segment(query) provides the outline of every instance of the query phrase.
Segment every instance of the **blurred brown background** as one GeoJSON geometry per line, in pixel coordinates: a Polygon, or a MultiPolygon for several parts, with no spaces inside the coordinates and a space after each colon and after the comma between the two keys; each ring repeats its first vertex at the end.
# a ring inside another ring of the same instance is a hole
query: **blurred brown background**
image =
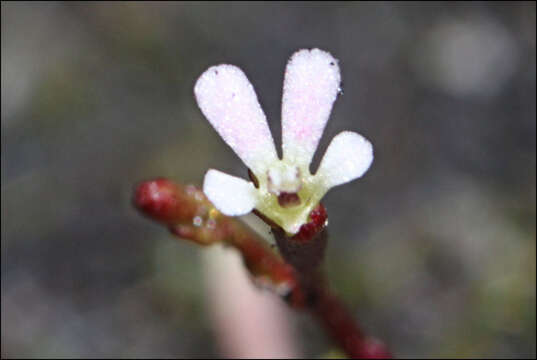
{"type": "MultiPolygon", "coordinates": [[[[386,341],[397,356],[535,357],[536,313],[536,57],[535,2],[402,4],[398,3],[13,3],[1,2],[2,243],[1,324],[2,357],[121,357],[226,356],[218,349],[216,335],[208,314],[200,247],[172,239],[164,229],[139,216],[129,203],[133,187],[138,181],[164,175],[180,182],[200,184],[208,167],[244,176],[245,168],[204,119],[191,94],[195,80],[208,66],[224,62],[240,66],[254,85],[276,139],[280,143],[279,115],[284,66],[296,49],[316,47],[329,51],[341,61],[344,95],[338,99],[315,159],[317,164],[330,139],[341,130],[358,131],[373,142],[376,156],[372,167],[364,178],[333,190],[323,200],[329,211],[331,237],[325,267],[333,287],[349,304],[365,329],[386,341]]],[[[292,313],[290,320],[301,355],[321,356],[334,349],[331,343],[309,317],[292,313]]]]}

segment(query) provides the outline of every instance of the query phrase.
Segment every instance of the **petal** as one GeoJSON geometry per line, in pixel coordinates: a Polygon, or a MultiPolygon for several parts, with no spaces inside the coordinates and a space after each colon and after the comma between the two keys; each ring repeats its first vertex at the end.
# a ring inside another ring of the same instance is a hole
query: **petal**
{"type": "Polygon", "coordinates": [[[218,210],[224,214],[230,216],[236,216],[243,215],[250,212],[255,206],[257,201],[257,191],[253,184],[240,178],[212,169],[210,169],[206,174],[204,179],[203,190],[205,194],[218,210]]]}
{"type": "Polygon", "coordinates": [[[232,65],[225,65],[212,66],[203,73],[197,81],[194,90],[195,96],[199,107],[211,124],[223,139],[255,174],[264,173],[270,163],[277,159],[275,147],[265,116],[260,106],[253,87],[241,69],[232,65]]]}
{"type": "Polygon", "coordinates": [[[340,89],[340,73],[337,60],[327,52],[317,49],[309,50],[305,49],[297,52],[292,56],[287,65],[284,82],[282,105],[282,142],[284,158],[307,167],[310,163],[329,117],[334,102],[340,89]]]}
{"type": "Polygon", "coordinates": [[[315,177],[318,177],[327,190],[333,187],[353,180],[362,176],[369,168],[373,160],[373,148],[371,143],[362,136],[354,132],[344,131],[333,138],[322,160],[315,177]]]}

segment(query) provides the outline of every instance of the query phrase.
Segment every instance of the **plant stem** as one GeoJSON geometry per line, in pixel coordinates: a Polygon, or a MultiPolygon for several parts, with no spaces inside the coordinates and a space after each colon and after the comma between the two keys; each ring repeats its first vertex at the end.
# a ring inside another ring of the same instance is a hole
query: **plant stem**
{"type": "Polygon", "coordinates": [[[391,354],[383,344],[376,340],[365,337],[346,307],[328,288],[320,271],[319,266],[323,259],[328,236],[326,228],[322,228],[319,232],[315,233],[308,239],[301,237],[299,242],[293,237],[288,237],[283,230],[273,229],[277,244],[285,261],[292,265],[297,272],[298,283],[305,298],[306,309],[321,323],[325,330],[332,338],[345,352],[350,358],[391,358],[391,354]]]}
{"type": "Polygon", "coordinates": [[[201,245],[208,245],[219,243],[233,247],[239,251],[248,270],[253,276],[257,283],[273,290],[285,299],[292,308],[309,311],[320,323],[333,340],[352,358],[390,358],[391,354],[381,342],[365,336],[341,301],[328,288],[319,270],[319,265],[322,261],[327,240],[327,232],[324,227],[325,219],[317,224],[306,224],[304,233],[299,237],[289,237],[280,228],[272,228],[282,257],[273,252],[262,239],[246,226],[233,218],[225,216],[216,210],[200,190],[192,186],[182,186],[165,179],[157,179],[140,184],[135,191],[134,204],[143,214],[167,226],[174,235],[191,240],[201,245]]]}

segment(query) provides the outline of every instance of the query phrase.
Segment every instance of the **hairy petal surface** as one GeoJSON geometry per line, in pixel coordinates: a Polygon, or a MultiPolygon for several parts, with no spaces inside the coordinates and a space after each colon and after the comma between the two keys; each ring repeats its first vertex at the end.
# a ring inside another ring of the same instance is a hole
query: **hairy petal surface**
{"type": "Polygon", "coordinates": [[[269,165],[277,159],[277,154],[271,133],[253,87],[242,70],[235,66],[223,64],[211,67],[200,76],[195,85],[194,92],[198,105],[207,119],[224,140],[250,169],[257,175],[263,174],[269,165]]]}
{"type": "Polygon", "coordinates": [[[325,188],[326,191],[335,186],[349,182],[362,176],[369,168],[373,160],[373,148],[371,143],[361,135],[350,131],[344,131],[333,138],[323,157],[318,170],[315,176],[325,188]]]}
{"type": "Polygon", "coordinates": [[[283,156],[285,160],[299,164],[303,168],[308,167],[314,154],[327,122],[334,102],[340,89],[340,72],[337,60],[327,52],[317,49],[304,49],[295,53],[290,59],[286,68],[283,91],[282,106],[282,134],[283,156]]]}

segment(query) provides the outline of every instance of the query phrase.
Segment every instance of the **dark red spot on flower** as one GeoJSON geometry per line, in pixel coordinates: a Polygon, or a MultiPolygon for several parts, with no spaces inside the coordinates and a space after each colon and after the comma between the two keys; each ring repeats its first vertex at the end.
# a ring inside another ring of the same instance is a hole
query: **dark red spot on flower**
{"type": "Polygon", "coordinates": [[[279,196],[278,197],[278,202],[281,207],[288,207],[295,206],[300,204],[300,200],[299,196],[295,193],[291,193],[281,192],[279,196]]]}
{"type": "Polygon", "coordinates": [[[326,210],[322,204],[320,204],[309,214],[309,222],[302,225],[298,233],[292,237],[293,240],[302,241],[308,241],[320,232],[324,227],[326,223],[327,217],[326,210]]]}

